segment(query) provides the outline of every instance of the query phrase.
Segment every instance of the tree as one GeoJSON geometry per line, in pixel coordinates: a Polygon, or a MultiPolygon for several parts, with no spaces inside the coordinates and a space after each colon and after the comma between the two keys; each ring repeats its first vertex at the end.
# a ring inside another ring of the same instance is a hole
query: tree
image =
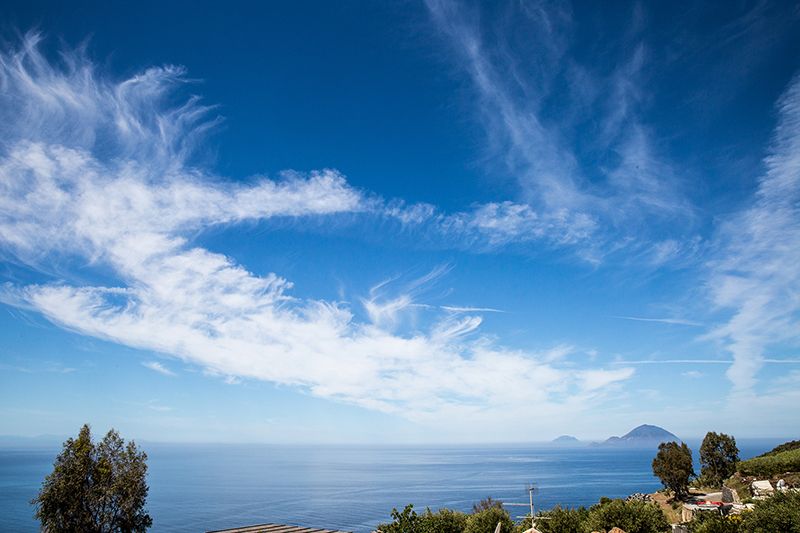
{"type": "Polygon", "coordinates": [[[420,517],[420,525],[419,529],[420,533],[463,533],[466,527],[467,515],[461,512],[444,508],[434,513],[427,509],[425,513],[420,517]]]}
{"type": "Polygon", "coordinates": [[[713,486],[718,486],[722,485],[723,481],[735,473],[736,469],[736,464],[739,460],[738,451],[735,438],[724,433],[708,432],[703,440],[700,449],[700,462],[702,466],[701,473],[704,482],[711,484],[713,486]]]}
{"type": "Polygon", "coordinates": [[[625,501],[620,499],[606,500],[590,508],[586,523],[586,531],[608,531],[615,527],[622,529],[627,533],[662,533],[669,530],[669,525],[663,513],[655,504],[641,501],[625,501]]]}
{"type": "Polygon", "coordinates": [[[690,478],[694,476],[692,457],[691,451],[685,443],[668,442],[659,444],[658,452],[652,463],[653,474],[661,480],[664,487],[672,491],[677,499],[681,499],[688,494],[688,485],[690,478]]]}
{"type": "Polygon", "coordinates": [[[484,499],[483,499],[478,502],[473,504],[472,509],[473,513],[477,513],[489,509],[494,508],[503,509],[503,505],[502,501],[495,500],[490,496],[484,499]]]}
{"type": "MultiPolygon", "coordinates": [[[[588,517],[588,510],[583,507],[575,508],[564,508],[557,506],[552,509],[538,515],[541,519],[536,521],[536,528],[543,533],[586,533],[586,521],[588,517]]],[[[517,532],[522,533],[531,527],[530,514],[526,518],[521,521],[517,527],[517,532]]]]}
{"type": "Polygon", "coordinates": [[[138,449],[133,441],[126,444],[115,430],[111,429],[99,444],[93,444],[89,425],[84,425],[79,432],[77,439],[68,439],[56,459],[53,471],[45,478],[38,496],[30,502],[35,506],[35,516],[41,522],[42,530],[51,532],[76,531],[91,533],[122,532],[138,533],[143,532],[152,525],[152,518],[145,512],[145,503],[148,491],[146,480],[146,454],[138,449]]]}
{"type": "Polygon", "coordinates": [[[495,506],[479,511],[468,516],[464,533],[493,533],[498,523],[501,523],[501,533],[512,533],[514,529],[514,524],[510,516],[506,510],[495,506]]]}
{"type": "Polygon", "coordinates": [[[447,509],[441,509],[434,513],[428,508],[423,514],[419,515],[413,510],[413,504],[408,504],[401,513],[395,507],[392,511],[393,523],[377,525],[376,530],[385,533],[462,533],[466,527],[467,517],[464,513],[447,509]]]}

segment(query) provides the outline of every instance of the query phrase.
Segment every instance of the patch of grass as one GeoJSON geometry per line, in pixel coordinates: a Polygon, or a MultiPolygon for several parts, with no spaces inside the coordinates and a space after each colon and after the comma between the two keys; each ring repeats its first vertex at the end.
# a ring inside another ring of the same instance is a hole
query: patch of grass
{"type": "Polygon", "coordinates": [[[744,475],[762,476],[769,477],[787,472],[800,471],[800,447],[775,453],[769,452],[767,454],[737,463],[737,471],[744,475]]]}

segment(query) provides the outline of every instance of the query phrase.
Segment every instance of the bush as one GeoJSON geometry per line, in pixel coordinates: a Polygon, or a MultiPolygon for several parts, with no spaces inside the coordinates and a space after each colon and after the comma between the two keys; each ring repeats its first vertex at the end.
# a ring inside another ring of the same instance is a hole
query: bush
{"type": "Polygon", "coordinates": [[[688,525],[690,533],[740,533],[742,519],[741,515],[735,515],[724,517],[716,512],[705,512],[698,513],[688,525]]]}
{"type": "Polygon", "coordinates": [[[749,533],[772,533],[776,532],[787,533],[800,533],[800,493],[795,492],[783,493],[779,492],[768,498],[757,502],[754,511],[743,513],[741,531],[749,533]]]}
{"type": "Polygon", "coordinates": [[[737,470],[744,475],[759,476],[769,477],[787,472],[796,471],[800,471],[800,449],[792,449],[790,450],[767,454],[737,463],[737,470]]]}
{"type": "Polygon", "coordinates": [[[413,505],[409,504],[400,512],[395,507],[392,511],[393,522],[386,524],[379,524],[376,529],[384,533],[463,533],[467,524],[467,516],[463,513],[447,509],[441,509],[435,513],[428,509],[420,516],[413,509],[413,505]]]}
{"type": "Polygon", "coordinates": [[[619,499],[615,499],[598,504],[590,508],[586,521],[586,531],[607,531],[615,527],[621,528],[627,533],[662,533],[669,530],[670,526],[660,508],[650,502],[634,501],[627,502],[619,499]]]}
{"type": "MultiPolygon", "coordinates": [[[[566,508],[556,507],[548,511],[538,514],[542,519],[536,521],[537,529],[542,533],[585,533],[586,529],[586,524],[589,512],[586,508],[582,507],[576,508],[566,508]]],[[[520,533],[530,528],[530,517],[521,523],[520,533]]]]}
{"type": "Polygon", "coordinates": [[[448,509],[440,509],[438,512],[434,513],[427,509],[425,513],[420,517],[420,525],[419,529],[420,533],[463,533],[466,527],[467,521],[467,515],[461,512],[448,509]]]}
{"type": "Polygon", "coordinates": [[[491,507],[468,516],[464,533],[493,533],[498,523],[502,523],[501,533],[513,533],[514,529],[514,524],[507,511],[497,507],[491,507]]]}

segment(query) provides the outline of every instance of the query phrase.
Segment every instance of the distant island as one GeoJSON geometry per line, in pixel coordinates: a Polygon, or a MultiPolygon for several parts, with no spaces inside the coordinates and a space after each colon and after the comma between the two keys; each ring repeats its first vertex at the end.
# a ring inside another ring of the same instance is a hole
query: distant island
{"type": "Polygon", "coordinates": [[[582,444],[580,440],[573,436],[569,435],[561,435],[553,440],[552,443],[560,445],[577,445],[582,444]]]}
{"type": "Polygon", "coordinates": [[[671,442],[669,441],[681,442],[681,439],[672,433],[658,426],[644,424],[635,428],[621,437],[613,436],[601,443],[593,443],[597,446],[613,446],[636,447],[647,447],[656,446],[662,442],[671,442]]]}

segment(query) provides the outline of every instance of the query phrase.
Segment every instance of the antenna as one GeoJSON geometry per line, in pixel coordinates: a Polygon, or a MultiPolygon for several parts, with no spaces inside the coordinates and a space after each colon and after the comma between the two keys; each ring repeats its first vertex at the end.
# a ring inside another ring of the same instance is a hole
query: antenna
{"type": "Polygon", "coordinates": [[[533,499],[533,495],[536,489],[532,482],[527,486],[527,490],[529,494],[530,509],[531,523],[531,529],[535,529],[534,506],[533,499]]]}

